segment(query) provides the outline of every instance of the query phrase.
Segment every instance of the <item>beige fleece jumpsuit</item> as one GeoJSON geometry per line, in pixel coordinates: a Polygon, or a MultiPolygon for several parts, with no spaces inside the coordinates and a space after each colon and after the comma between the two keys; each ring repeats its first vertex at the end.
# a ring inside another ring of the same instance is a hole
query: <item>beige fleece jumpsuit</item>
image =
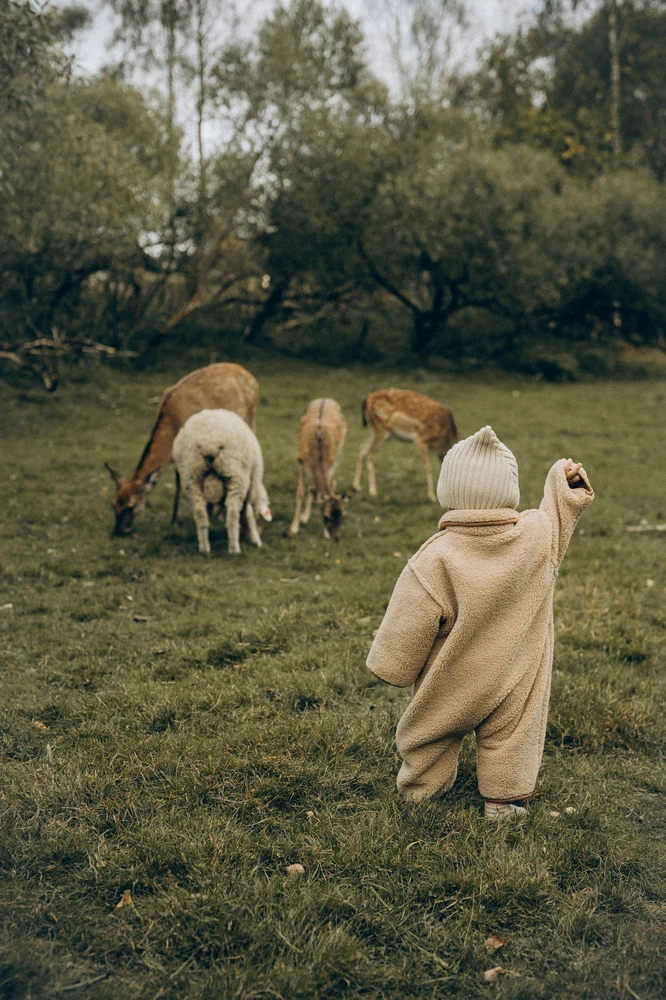
{"type": "Polygon", "coordinates": [[[476,732],[478,785],[483,798],[504,801],[526,798],[533,792],[543,752],[550,688],[553,651],[553,592],[558,569],[580,515],[595,496],[588,482],[576,489],[569,486],[561,459],[549,471],[540,508],[519,513],[510,508],[449,511],[440,521],[439,529],[408,562],[397,583],[366,663],[376,677],[396,686],[414,685],[413,699],[397,725],[396,743],[403,761],[398,777],[398,788],[414,800],[442,795],[455,781],[458,757],[465,733],[476,732]]]}

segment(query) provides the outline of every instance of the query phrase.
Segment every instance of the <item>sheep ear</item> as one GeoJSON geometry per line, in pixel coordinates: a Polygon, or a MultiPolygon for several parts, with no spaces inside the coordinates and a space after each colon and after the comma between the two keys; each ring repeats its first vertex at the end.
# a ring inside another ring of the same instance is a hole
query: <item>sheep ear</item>
{"type": "Polygon", "coordinates": [[[116,470],[111,467],[109,463],[105,461],[104,465],[113,481],[117,484],[118,486],[122,477],[116,470]]]}

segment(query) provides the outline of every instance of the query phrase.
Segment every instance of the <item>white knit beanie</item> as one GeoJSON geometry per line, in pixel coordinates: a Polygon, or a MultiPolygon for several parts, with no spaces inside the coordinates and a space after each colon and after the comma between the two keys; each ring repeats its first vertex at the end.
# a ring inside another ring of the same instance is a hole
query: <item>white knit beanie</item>
{"type": "Polygon", "coordinates": [[[497,437],[492,428],[488,425],[452,447],[443,460],[437,488],[438,499],[443,508],[466,510],[471,509],[516,508],[520,499],[517,462],[513,454],[497,437]]]}

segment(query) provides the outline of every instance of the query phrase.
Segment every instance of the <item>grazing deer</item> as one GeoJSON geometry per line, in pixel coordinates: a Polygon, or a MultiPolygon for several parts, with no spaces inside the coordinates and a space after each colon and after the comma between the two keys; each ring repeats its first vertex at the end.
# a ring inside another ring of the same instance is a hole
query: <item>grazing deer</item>
{"type": "MultiPolygon", "coordinates": [[[[121,536],[128,535],[133,526],[135,516],[144,508],[147,496],[172,458],[172,446],[177,433],[189,417],[203,409],[226,409],[238,413],[253,431],[259,390],[257,381],[247,370],[236,364],[216,363],[194,371],[165,391],[160,402],[155,423],[135,471],[130,479],[126,479],[105,462],[106,467],[117,488],[113,503],[115,518],[114,535],[121,536]]],[[[177,492],[179,484],[177,476],[177,492]]]]}
{"type": "Polygon", "coordinates": [[[374,435],[361,447],[354,480],[354,490],[360,490],[364,459],[367,460],[369,494],[377,496],[374,457],[379,448],[389,436],[415,442],[426,472],[429,500],[436,501],[429,450],[434,451],[441,460],[458,439],[458,432],[451,408],[415,391],[389,388],[371,393],[364,400],[362,406],[362,418],[364,426],[370,425],[374,435]]]}
{"type": "Polygon", "coordinates": [[[313,498],[317,500],[321,508],[324,527],[324,536],[335,541],[339,540],[344,514],[344,507],[351,494],[336,495],[333,474],[346,436],[347,426],[339,404],[331,397],[311,401],[300,422],[298,432],[298,480],[296,498],[296,507],[290,530],[292,534],[298,534],[300,524],[306,524],[310,516],[313,498]],[[310,489],[307,497],[305,509],[301,517],[301,509],[305,488],[306,474],[310,479],[310,489]]]}

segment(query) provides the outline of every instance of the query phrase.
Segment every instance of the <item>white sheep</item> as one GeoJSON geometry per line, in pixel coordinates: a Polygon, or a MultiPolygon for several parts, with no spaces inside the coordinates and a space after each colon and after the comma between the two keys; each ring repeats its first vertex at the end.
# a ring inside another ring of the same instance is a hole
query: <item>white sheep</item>
{"type": "Polygon", "coordinates": [[[271,520],[268,497],[263,482],[263,456],[256,436],[239,415],[227,409],[204,409],[189,418],[176,436],[172,452],[177,471],[177,493],[174,509],[174,519],[177,513],[180,481],[190,500],[197,531],[199,552],[210,555],[208,504],[225,504],[229,553],[239,553],[240,517],[244,509],[251,542],[258,547],[262,545],[255,514],[259,514],[267,521],[271,520]]]}

